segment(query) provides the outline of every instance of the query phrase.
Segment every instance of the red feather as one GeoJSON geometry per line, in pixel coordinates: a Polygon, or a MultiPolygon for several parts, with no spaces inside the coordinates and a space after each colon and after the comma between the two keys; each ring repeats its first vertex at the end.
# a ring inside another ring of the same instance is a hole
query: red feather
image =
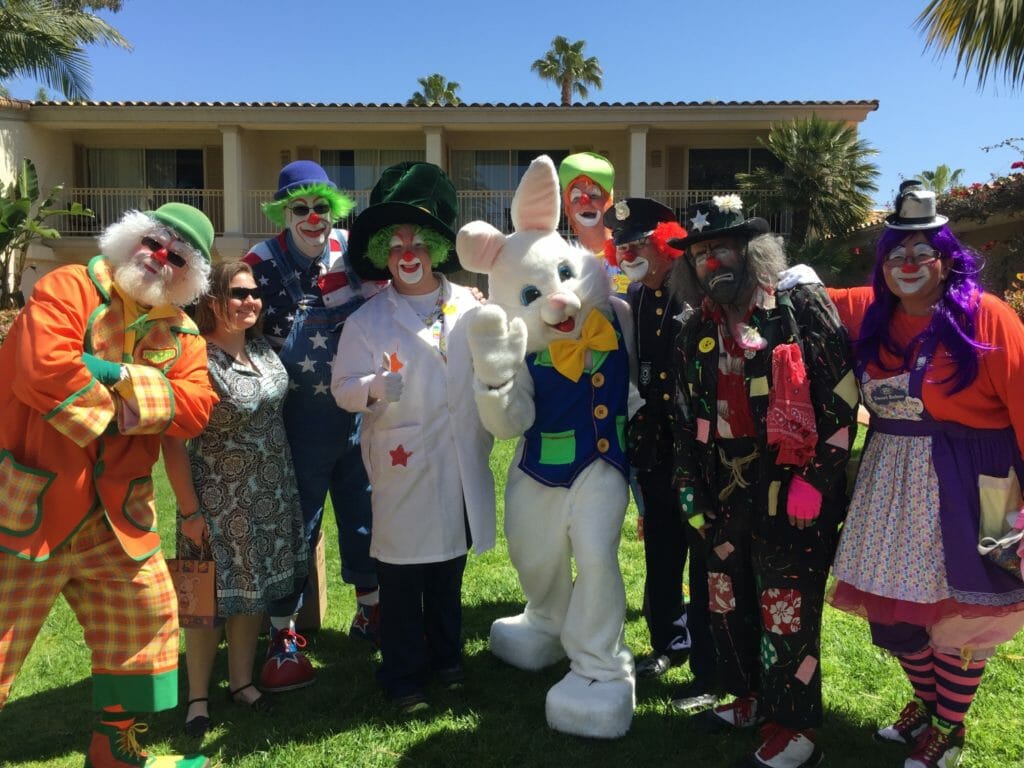
{"type": "Polygon", "coordinates": [[[658,224],[650,236],[650,240],[660,255],[674,260],[683,254],[683,251],[673,248],[668,245],[668,240],[687,237],[687,232],[677,221],[663,221],[658,224]]]}

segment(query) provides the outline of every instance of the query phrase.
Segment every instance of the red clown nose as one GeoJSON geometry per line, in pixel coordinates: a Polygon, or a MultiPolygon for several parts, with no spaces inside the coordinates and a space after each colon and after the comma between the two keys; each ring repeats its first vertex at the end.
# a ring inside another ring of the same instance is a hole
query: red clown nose
{"type": "Polygon", "coordinates": [[[166,265],[168,262],[168,254],[166,248],[161,248],[157,250],[152,252],[152,257],[162,265],[166,265]]]}
{"type": "Polygon", "coordinates": [[[705,261],[705,265],[708,271],[716,271],[721,267],[721,263],[716,257],[712,256],[705,261]]]}
{"type": "Polygon", "coordinates": [[[901,268],[902,273],[917,273],[918,267],[916,264],[904,263],[901,268]]]}
{"type": "Polygon", "coordinates": [[[412,250],[408,250],[403,253],[402,258],[403,261],[415,261],[416,257],[412,250]]]}
{"type": "Polygon", "coordinates": [[[315,225],[319,222],[320,218],[315,212],[311,212],[308,218],[308,222],[315,225]]]}
{"type": "Polygon", "coordinates": [[[591,203],[591,199],[589,195],[584,193],[579,199],[580,204],[584,205],[588,205],[591,203]]]}

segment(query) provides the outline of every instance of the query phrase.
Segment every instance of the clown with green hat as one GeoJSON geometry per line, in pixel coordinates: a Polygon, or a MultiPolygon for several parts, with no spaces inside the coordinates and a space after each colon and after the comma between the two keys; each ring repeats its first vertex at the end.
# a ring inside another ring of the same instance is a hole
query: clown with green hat
{"type": "Polygon", "coordinates": [[[487,462],[493,440],[480,421],[473,390],[472,366],[462,322],[479,305],[472,291],[449,281],[446,274],[461,268],[454,248],[457,202],[454,187],[439,166],[413,161],[386,168],[370,196],[371,205],[356,217],[350,240],[352,265],[362,279],[392,278],[389,286],[355,312],[344,325],[333,366],[331,390],[340,407],[363,415],[362,449],[372,488],[373,533],[370,553],[376,560],[381,599],[381,666],[376,676],[398,709],[409,714],[428,708],[425,684],[430,677],[448,688],[462,683],[461,582],[470,545],[478,554],[494,546],[496,525],[493,477],[487,462]]]}
{"type": "Polygon", "coordinates": [[[151,476],[165,434],[187,439],[204,431],[217,397],[209,382],[205,341],[181,307],[196,300],[207,288],[214,235],[212,224],[201,211],[181,203],[168,203],[150,212],[130,211],[100,236],[101,252],[86,265],[62,266],[41,277],[0,350],[0,478],[7,491],[0,513],[0,627],[11,630],[0,644],[0,708],[5,703],[17,673],[55,599],[63,594],[83,626],[91,653],[94,708],[98,711],[85,761],[86,768],[201,767],[210,765],[205,756],[148,756],[136,740],[146,729],[136,715],[173,708],[177,705],[178,619],[174,587],[161,551],[151,476]]]}

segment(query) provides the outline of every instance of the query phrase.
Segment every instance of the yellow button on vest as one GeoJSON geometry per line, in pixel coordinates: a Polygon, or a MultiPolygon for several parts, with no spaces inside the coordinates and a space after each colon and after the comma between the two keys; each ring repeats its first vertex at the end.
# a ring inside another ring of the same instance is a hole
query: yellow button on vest
{"type": "Polygon", "coordinates": [[[660,307],[655,310],[655,314],[660,317],[664,314],[664,310],[660,307]]]}
{"type": "Polygon", "coordinates": [[[663,294],[662,290],[659,289],[655,291],[655,296],[658,298],[660,298],[663,294]]]}
{"type": "Polygon", "coordinates": [[[601,453],[606,453],[609,449],[610,445],[608,439],[602,438],[597,441],[596,445],[597,449],[601,453]]]}
{"type": "Polygon", "coordinates": [[[668,401],[671,399],[669,394],[668,393],[664,393],[662,397],[664,401],[668,401]]]}
{"type": "Polygon", "coordinates": [[[593,374],[591,378],[591,382],[594,387],[602,387],[605,382],[605,377],[602,373],[598,372],[593,374]]]}
{"type": "Polygon", "coordinates": [[[667,373],[663,371],[664,372],[660,372],[659,377],[662,381],[667,379],[667,373]]]}
{"type": "Polygon", "coordinates": [[[604,404],[600,404],[594,408],[594,416],[598,419],[603,419],[607,417],[608,413],[608,409],[604,404]]]}

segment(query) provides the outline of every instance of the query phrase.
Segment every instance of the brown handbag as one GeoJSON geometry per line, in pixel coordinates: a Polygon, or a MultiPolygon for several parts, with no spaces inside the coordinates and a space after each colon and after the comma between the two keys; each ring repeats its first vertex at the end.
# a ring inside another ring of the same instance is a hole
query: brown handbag
{"type": "Polygon", "coordinates": [[[215,568],[213,560],[197,560],[174,558],[166,561],[177,594],[179,623],[182,628],[212,628],[215,624],[217,615],[216,604],[215,568]]]}

